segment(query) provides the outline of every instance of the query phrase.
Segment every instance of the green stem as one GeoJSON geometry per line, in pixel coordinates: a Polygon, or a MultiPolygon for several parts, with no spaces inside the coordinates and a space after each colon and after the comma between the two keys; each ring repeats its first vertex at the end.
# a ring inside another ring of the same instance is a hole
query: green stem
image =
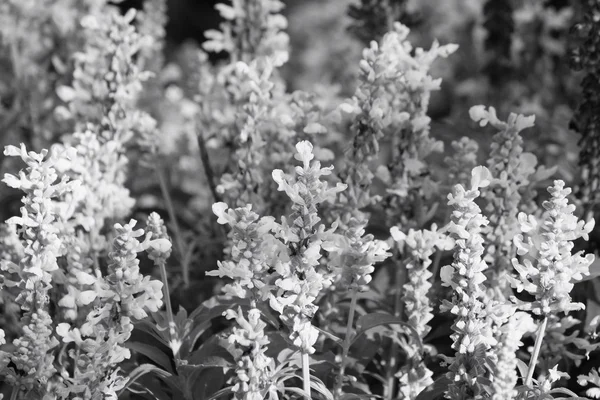
{"type": "Polygon", "coordinates": [[[182,274],[184,286],[186,289],[189,285],[189,266],[186,258],[185,246],[182,240],[182,236],[177,219],[171,196],[167,186],[166,180],[163,173],[162,165],[158,165],[155,169],[158,177],[159,183],[167,211],[169,215],[169,219],[172,221],[175,234],[175,243],[179,254],[182,267],[182,274]]]}
{"type": "Polygon", "coordinates": [[[18,387],[14,387],[11,393],[11,395],[10,400],[17,400],[20,389],[18,387]]]}
{"type": "Polygon", "coordinates": [[[531,386],[533,378],[534,371],[536,366],[544,336],[548,321],[548,316],[545,316],[540,327],[535,343],[534,350],[531,358],[527,375],[525,382],[524,381],[525,386],[531,386]]]}
{"type": "Polygon", "coordinates": [[[311,394],[310,377],[309,357],[308,353],[302,353],[302,363],[303,383],[303,387],[304,391],[306,394],[306,398],[307,400],[311,400],[312,398],[311,394]]]}
{"type": "Polygon", "coordinates": [[[215,202],[219,202],[222,201],[220,196],[217,191],[216,184],[216,180],[214,172],[211,165],[209,156],[205,141],[203,134],[200,131],[197,135],[197,141],[199,149],[200,157],[211,193],[215,202]]]}
{"type": "MultiPolygon", "coordinates": [[[[396,383],[396,379],[395,375],[399,349],[396,341],[393,340],[388,361],[386,375],[387,384],[385,388],[385,393],[384,398],[387,400],[392,400],[394,397],[396,383]]],[[[405,279],[405,268],[399,268],[398,268],[395,281],[396,292],[394,296],[394,315],[398,317],[402,315],[403,309],[402,295],[401,294],[405,279]]],[[[404,263],[402,263],[401,267],[403,267],[404,263]]]]}
{"type": "Polygon", "coordinates": [[[353,288],[351,292],[351,301],[345,335],[344,340],[342,346],[342,356],[340,368],[338,372],[338,376],[336,381],[334,393],[337,400],[343,393],[343,380],[352,338],[353,338],[353,329],[354,317],[356,308],[357,300],[357,289],[353,288]]]}
{"type": "MultiPolygon", "coordinates": [[[[170,347],[177,338],[176,326],[172,310],[172,306],[170,298],[170,292],[169,288],[165,262],[163,260],[159,260],[156,264],[158,265],[160,271],[161,279],[163,283],[163,297],[165,301],[165,305],[167,313],[168,325],[170,341],[170,347]]],[[[178,365],[180,360],[179,353],[179,348],[175,349],[171,347],[175,360],[178,365]]]]}

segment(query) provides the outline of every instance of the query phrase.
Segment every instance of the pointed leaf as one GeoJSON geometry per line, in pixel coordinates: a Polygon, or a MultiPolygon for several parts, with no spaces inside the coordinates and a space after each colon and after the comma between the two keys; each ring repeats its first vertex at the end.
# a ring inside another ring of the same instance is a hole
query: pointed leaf
{"type": "Polygon", "coordinates": [[[424,390],[417,396],[415,400],[435,400],[442,397],[447,390],[450,383],[450,379],[449,379],[444,375],[434,381],[434,383],[424,390]]]}
{"type": "Polygon", "coordinates": [[[126,342],[124,346],[134,351],[147,357],[161,367],[166,371],[170,373],[174,373],[174,371],[171,362],[171,357],[167,355],[158,348],[154,346],[139,342],[134,342],[130,341],[126,342]]]}
{"type": "Polygon", "coordinates": [[[419,345],[421,351],[424,351],[421,338],[416,330],[409,324],[403,321],[402,317],[398,317],[390,314],[382,313],[372,313],[361,316],[357,321],[357,331],[353,338],[351,343],[355,342],[359,336],[371,329],[383,325],[399,325],[409,330],[414,338],[416,343],[419,345]]]}

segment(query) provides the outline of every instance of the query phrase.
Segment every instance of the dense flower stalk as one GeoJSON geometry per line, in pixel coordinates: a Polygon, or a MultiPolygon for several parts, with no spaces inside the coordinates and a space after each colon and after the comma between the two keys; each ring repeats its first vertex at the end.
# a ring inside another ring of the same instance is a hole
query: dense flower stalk
{"type": "Polygon", "coordinates": [[[451,156],[445,158],[445,162],[449,168],[448,175],[448,181],[454,184],[460,184],[466,187],[469,183],[471,178],[471,171],[478,163],[477,158],[479,147],[478,143],[474,140],[464,136],[460,140],[451,142],[452,151],[453,149],[451,156]]]}
{"type": "Polygon", "coordinates": [[[239,353],[236,357],[236,378],[233,390],[236,400],[248,400],[263,399],[266,391],[273,390],[271,384],[276,362],[265,354],[269,341],[264,330],[266,325],[261,319],[261,314],[256,305],[269,299],[269,292],[272,288],[272,266],[276,265],[280,252],[285,251],[285,246],[272,235],[277,225],[272,217],[260,217],[252,211],[250,205],[230,210],[225,203],[215,203],[212,208],[218,223],[229,225],[231,229],[228,234],[230,241],[228,260],[218,261],[218,270],[207,272],[207,275],[229,278],[233,281],[222,288],[223,292],[234,297],[249,299],[251,303],[251,308],[246,315],[241,309],[225,311],[224,315],[228,318],[237,321],[229,338],[229,342],[235,344],[239,353]]]}
{"type": "Polygon", "coordinates": [[[279,244],[271,232],[277,227],[273,217],[261,217],[251,210],[251,205],[230,210],[225,203],[215,203],[212,208],[214,213],[218,218],[217,223],[229,225],[231,229],[228,234],[230,241],[228,260],[218,261],[218,270],[207,272],[207,275],[212,276],[226,277],[234,281],[223,286],[223,292],[229,295],[241,298],[246,298],[256,301],[264,301],[270,274],[269,269],[275,264],[277,256],[277,249],[279,244]]]}
{"type": "Polygon", "coordinates": [[[236,311],[232,310],[226,311],[225,316],[229,319],[234,319],[237,324],[229,338],[229,342],[237,345],[240,353],[236,358],[236,382],[232,388],[235,400],[263,400],[267,393],[272,397],[277,390],[273,384],[273,377],[275,369],[275,360],[265,354],[269,341],[264,330],[267,324],[262,321],[260,311],[256,308],[250,308],[246,318],[241,310],[236,311]]]}
{"type": "Polygon", "coordinates": [[[509,318],[508,322],[500,328],[501,333],[498,338],[498,343],[496,347],[498,350],[496,354],[497,358],[494,368],[494,374],[492,382],[493,393],[492,400],[503,400],[516,398],[517,394],[516,386],[518,378],[517,373],[517,351],[522,344],[520,341],[524,333],[535,330],[535,325],[530,315],[523,312],[516,312],[509,318]]]}
{"type": "Polygon", "coordinates": [[[54,358],[53,349],[58,343],[53,334],[52,318],[49,312],[49,291],[52,287],[52,273],[58,269],[57,257],[61,256],[65,250],[63,240],[59,235],[61,225],[69,216],[71,204],[55,202],[56,199],[75,189],[78,182],[68,182],[67,176],[60,180],[54,167],[59,159],[55,157],[47,157],[47,151],[43,149],[42,153],[28,152],[22,144],[21,147],[7,146],[4,155],[20,157],[27,165],[27,169],[20,171],[19,177],[6,173],[3,180],[7,185],[25,192],[20,216],[9,219],[7,223],[20,225],[20,234],[24,240],[22,257],[12,269],[18,271],[20,292],[16,300],[23,312],[20,323],[23,330],[21,336],[13,341],[18,350],[10,357],[13,367],[7,365],[9,359],[3,357],[2,374],[8,383],[17,390],[45,394],[49,388],[50,381],[56,371],[53,364],[54,358]]]}
{"type": "Polygon", "coordinates": [[[68,150],[73,154],[69,160],[64,160],[56,167],[62,175],[81,181],[81,195],[74,200],[75,204],[73,217],[68,221],[64,232],[71,250],[66,256],[67,265],[66,272],[68,283],[67,289],[68,293],[58,302],[64,310],[66,319],[72,321],[78,318],[85,318],[85,313],[79,315],[77,311],[79,307],[86,305],[81,293],[91,289],[90,283],[85,284],[80,272],[96,275],[100,274],[99,259],[105,252],[107,246],[104,232],[107,222],[121,219],[130,214],[134,204],[134,200],[125,186],[126,174],[128,162],[122,143],[113,139],[104,139],[96,127],[89,125],[85,131],[75,133],[65,139],[63,144],[55,144],[52,148],[53,152],[58,153],[68,150]]]}
{"type": "Polygon", "coordinates": [[[348,11],[349,16],[353,18],[353,22],[349,29],[355,36],[365,44],[369,43],[373,40],[378,41],[388,32],[392,30],[394,22],[400,22],[410,25],[413,18],[407,9],[408,3],[406,0],[361,0],[359,4],[351,4],[348,11]]]}
{"type": "Polygon", "coordinates": [[[162,282],[140,274],[137,253],[150,248],[150,254],[168,251],[171,243],[162,239],[153,239],[149,236],[141,243],[136,239],[144,235],[143,229],[134,230],[135,220],[126,225],[115,224],[116,234],[109,257],[108,274],[104,277],[85,276],[94,286],[94,291],[88,295],[93,299],[93,309],[87,316],[85,323],[80,327],[73,327],[67,323],[58,324],[57,332],[64,343],[72,343],[76,346],[67,352],[73,365],[73,371],[70,375],[66,368],[62,370],[63,386],[57,389],[60,398],[70,398],[75,395],[85,399],[108,398],[116,398],[116,392],[124,386],[128,380],[118,374],[118,364],[130,356],[130,351],[123,346],[130,336],[133,329],[133,321],[147,317],[147,311],[156,312],[162,305],[162,282]]]}
{"type": "Polygon", "coordinates": [[[577,71],[584,70],[586,74],[581,83],[582,97],[578,107],[573,115],[570,126],[582,135],[579,144],[580,151],[579,160],[581,168],[582,185],[579,189],[579,194],[588,212],[592,210],[600,201],[600,117],[596,111],[600,106],[600,62],[597,56],[597,49],[600,44],[600,2],[596,0],[587,0],[582,2],[582,11],[583,21],[574,25],[573,30],[581,40],[580,46],[573,50],[571,57],[571,67],[577,71]]]}
{"type": "Polygon", "coordinates": [[[72,87],[63,86],[58,89],[59,95],[69,108],[63,107],[59,110],[64,116],[71,118],[77,123],[91,123],[103,126],[102,135],[108,139],[114,139],[122,143],[126,143],[135,136],[143,138],[150,135],[155,128],[156,122],[146,113],[138,109],[136,104],[142,89],[142,83],[150,77],[151,73],[141,70],[140,60],[136,60],[137,55],[152,38],[141,35],[133,25],[136,13],[133,8],[124,15],[120,15],[117,9],[107,8],[101,13],[90,14],[83,18],[81,22],[85,30],[86,44],[83,51],[75,54],[75,68],[72,87]]]}
{"type": "Polygon", "coordinates": [[[204,33],[208,40],[202,45],[206,50],[216,52],[225,51],[229,53],[233,62],[240,61],[248,63],[259,57],[268,57],[272,59],[275,66],[280,66],[289,60],[288,50],[289,36],[283,31],[287,26],[287,20],[281,13],[285,3],[279,0],[233,0],[231,6],[220,2],[216,7],[226,22],[221,23],[220,30],[210,30],[204,33]]]}
{"type": "Polygon", "coordinates": [[[513,7],[511,0],[487,0],[483,8],[483,11],[485,20],[483,24],[487,31],[487,36],[485,42],[485,47],[489,57],[485,69],[491,84],[495,86],[500,84],[507,79],[511,70],[511,59],[512,33],[514,32],[513,7]]]}
{"type": "Polygon", "coordinates": [[[583,250],[575,254],[570,254],[574,246],[573,241],[579,238],[587,239],[594,226],[594,219],[587,222],[579,220],[574,214],[575,206],[568,203],[567,197],[572,191],[560,180],[555,180],[553,186],[548,188],[551,198],[543,203],[545,211],[540,224],[533,215],[519,213],[518,217],[522,234],[515,236],[514,241],[519,256],[530,254],[538,260],[534,265],[527,257],[520,261],[515,257],[512,262],[518,274],[517,278],[510,278],[512,285],[519,291],[525,291],[536,297],[530,306],[535,314],[545,316],[556,313],[582,309],[584,305],[580,303],[573,303],[570,294],[575,282],[589,274],[589,267],[595,258],[593,254],[584,255],[583,250]]]}
{"type": "Polygon", "coordinates": [[[269,127],[273,121],[273,115],[275,104],[273,99],[275,88],[273,80],[274,67],[270,59],[261,59],[248,64],[239,62],[232,66],[223,76],[227,83],[228,91],[234,100],[235,112],[235,120],[231,128],[235,128],[235,136],[231,138],[235,144],[235,152],[232,158],[234,163],[233,172],[224,174],[221,178],[221,182],[217,187],[217,191],[227,203],[242,207],[247,204],[252,204],[259,213],[268,210],[274,189],[269,181],[265,181],[264,176],[273,169],[273,156],[279,153],[277,145],[283,142],[269,127]]]}
{"type": "MultiPolygon", "coordinates": [[[[428,268],[432,264],[431,257],[436,250],[448,250],[452,248],[452,240],[443,233],[434,225],[431,230],[422,230],[416,231],[412,229],[406,234],[402,232],[396,227],[391,228],[392,238],[396,241],[406,259],[407,281],[403,286],[402,301],[404,305],[404,312],[407,321],[417,333],[421,342],[429,332],[431,328],[428,323],[433,317],[433,310],[428,295],[432,285],[430,281],[432,274],[428,268]]],[[[415,399],[422,390],[433,383],[433,373],[425,364],[418,345],[412,337],[404,348],[407,354],[407,362],[402,366],[397,374],[400,382],[399,389],[401,398],[406,400],[415,399]]]]}
{"type": "Polygon", "coordinates": [[[321,224],[317,206],[321,203],[334,200],[337,193],[345,189],[345,185],[339,183],[333,188],[329,188],[326,182],[321,181],[321,177],[331,174],[332,167],[322,168],[319,161],[314,161],[313,146],[309,141],[302,141],[296,145],[295,159],[302,162],[302,167],[296,167],[296,176],[290,179],[280,170],[273,170],[273,178],[279,185],[278,190],[285,192],[292,202],[292,212],[287,219],[283,218],[280,231],[278,235],[288,247],[288,259],[275,266],[278,276],[275,282],[275,292],[270,294],[270,306],[280,313],[282,321],[290,328],[290,339],[304,353],[314,353],[313,347],[318,337],[318,330],[310,323],[318,307],[314,303],[317,297],[324,288],[331,284],[332,274],[320,267],[322,249],[327,243],[324,239],[325,226],[321,224]]]}
{"type": "Polygon", "coordinates": [[[511,113],[506,122],[499,120],[493,107],[486,108],[482,105],[471,107],[469,112],[471,119],[483,126],[490,124],[499,131],[492,138],[490,154],[487,165],[494,179],[483,197],[487,199],[487,204],[485,209],[489,222],[486,234],[488,244],[487,255],[494,260],[495,275],[494,279],[501,292],[506,292],[508,288],[508,281],[502,277],[511,271],[511,260],[514,256],[514,248],[512,240],[519,231],[517,216],[521,204],[522,196],[520,191],[530,183],[529,178],[535,171],[537,160],[534,155],[523,151],[523,140],[520,134],[522,130],[533,126],[536,116],[525,116],[511,113]]]}
{"type": "Polygon", "coordinates": [[[138,31],[142,37],[151,39],[145,41],[144,46],[139,50],[145,59],[144,68],[155,73],[159,72],[163,66],[164,62],[164,51],[166,36],[167,12],[167,0],[149,0],[144,2],[143,10],[139,18],[140,21],[138,31]]]}
{"type": "Polygon", "coordinates": [[[474,199],[480,196],[479,188],[489,186],[491,177],[490,172],[484,167],[476,167],[472,172],[471,188],[467,190],[459,184],[455,186],[452,193],[448,195],[448,204],[454,208],[451,222],[448,227],[449,234],[455,241],[454,261],[452,265],[444,266],[441,271],[443,285],[452,286],[453,292],[452,302],[444,301],[441,311],[449,311],[456,316],[452,328],[454,332],[451,336],[453,343],[452,348],[456,351],[454,357],[447,358],[450,363],[448,375],[451,383],[446,393],[446,398],[454,400],[464,400],[476,398],[489,398],[489,388],[486,382],[487,371],[486,362],[486,353],[495,342],[488,320],[489,310],[485,307],[486,292],[483,283],[486,279],[484,272],[488,267],[482,257],[484,250],[482,231],[488,223],[474,199]]]}
{"type": "Polygon", "coordinates": [[[360,63],[360,80],[354,96],[351,100],[340,107],[342,111],[349,113],[353,116],[352,130],[354,134],[353,146],[348,155],[348,164],[344,180],[350,187],[345,195],[350,206],[359,209],[371,204],[375,199],[368,192],[374,176],[369,167],[369,162],[375,158],[379,152],[380,141],[387,136],[392,143],[392,162],[390,168],[381,165],[378,175],[385,183],[392,187],[387,192],[401,198],[406,198],[410,189],[418,186],[427,193],[432,193],[431,184],[413,181],[427,169],[422,159],[433,151],[440,151],[443,143],[433,140],[429,135],[430,118],[426,115],[431,92],[440,89],[441,79],[433,79],[428,72],[435,59],[439,57],[447,57],[457,49],[456,45],[441,46],[435,41],[430,50],[414,49],[407,39],[409,28],[396,22],[393,30],[387,33],[379,43],[374,41],[363,52],[363,59],[360,63]]]}

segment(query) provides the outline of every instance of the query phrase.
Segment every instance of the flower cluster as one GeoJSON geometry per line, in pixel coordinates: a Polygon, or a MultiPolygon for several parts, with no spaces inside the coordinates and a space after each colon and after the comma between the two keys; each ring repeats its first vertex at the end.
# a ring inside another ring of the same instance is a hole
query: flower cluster
{"type": "MultiPolygon", "coordinates": [[[[238,61],[224,76],[229,94],[234,98],[235,110],[235,123],[231,126],[235,132],[232,138],[237,147],[233,159],[235,161],[234,172],[222,175],[217,191],[229,203],[235,202],[238,207],[250,203],[260,212],[265,211],[270,203],[264,204],[265,200],[271,198],[274,191],[269,181],[265,181],[264,176],[273,168],[273,164],[282,165],[281,161],[273,163],[273,157],[283,152],[276,147],[283,142],[279,134],[271,129],[271,124],[276,120],[273,116],[275,103],[272,98],[275,87],[273,80],[274,66],[269,58],[256,60],[249,65],[238,61]]],[[[289,153],[289,149],[284,149],[283,154],[289,153]]]]}
{"type": "Polygon", "coordinates": [[[264,354],[269,342],[264,330],[266,325],[261,319],[261,313],[257,307],[258,303],[267,300],[272,280],[270,270],[276,263],[281,251],[285,251],[285,247],[270,233],[276,226],[274,219],[270,217],[261,217],[251,211],[250,205],[232,210],[224,203],[214,203],[213,212],[218,218],[217,223],[230,225],[229,236],[230,240],[229,259],[218,263],[218,270],[206,273],[210,276],[226,277],[233,280],[222,288],[223,292],[234,297],[250,299],[252,307],[245,316],[241,309],[227,310],[224,314],[227,318],[237,321],[228,339],[231,344],[237,344],[237,349],[241,354],[236,355],[236,370],[237,378],[233,389],[236,399],[243,400],[264,399],[263,393],[268,390],[274,369],[274,360],[264,354]]]}
{"type": "Polygon", "coordinates": [[[295,158],[304,165],[296,168],[296,178],[287,178],[282,170],[274,170],[272,176],[279,186],[278,190],[285,192],[292,202],[292,212],[288,219],[283,218],[280,231],[278,235],[288,247],[289,261],[285,261],[275,266],[278,277],[275,282],[276,291],[270,295],[270,306],[281,314],[281,320],[291,329],[290,340],[305,353],[315,352],[313,346],[317,339],[319,331],[310,323],[317,309],[314,302],[319,294],[332,280],[331,274],[320,269],[321,249],[327,246],[322,237],[326,227],[320,223],[317,206],[321,203],[335,200],[336,195],[347,187],[339,183],[333,188],[329,188],[326,182],[321,181],[321,176],[329,175],[334,167],[322,168],[319,161],[314,161],[313,147],[310,142],[304,141],[297,144],[295,158]]]}
{"type": "Polygon", "coordinates": [[[499,120],[493,107],[486,108],[480,105],[472,107],[469,112],[471,119],[483,126],[490,124],[499,131],[492,139],[490,154],[487,165],[494,179],[486,193],[487,204],[485,210],[490,222],[486,236],[489,243],[487,253],[494,259],[496,276],[493,278],[499,282],[495,285],[504,285],[500,290],[506,292],[507,280],[501,277],[511,270],[511,260],[514,255],[512,239],[519,231],[517,216],[522,199],[521,190],[529,184],[530,175],[534,173],[537,162],[537,158],[532,154],[523,151],[523,140],[520,134],[522,130],[533,126],[535,117],[531,116],[527,117],[511,113],[506,122],[499,120]]]}
{"type": "Polygon", "coordinates": [[[510,316],[507,323],[500,327],[501,332],[498,336],[498,342],[496,355],[497,359],[494,368],[494,376],[492,382],[493,393],[492,400],[497,400],[512,399],[516,398],[517,392],[515,389],[518,378],[516,371],[518,361],[517,352],[522,344],[520,341],[523,335],[527,332],[534,331],[536,327],[534,322],[530,315],[524,312],[516,312],[510,316]]]}
{"type": "Polygon", "coordinates": [[[142,71],[135,61],[138,54],[153,38],[140,35],[133,24],[136,14],[135,10],[130,10],[124,15],[120,15],[117,9],[107,8],[98,13],[86,15],[81,22],[85,30],[86,44],[83,51],[75,54],[75,68],[72,86],[62,86],[58,88],[58,94],[68,107],[62,107],[57,111],[65,118],[73,119],[77,123],[92,123],[104,126],[103,133],[109,139],[114,139],[126,144],[136,133],[142,138],[151,136],[156,124],[153,118],[137,108],[136,103],[142,88],[142,82],[149,78],[150,72],[142,71]]]}
{"type": "Polygon", "coordinates": [[[400,21],[408,25],[411,21],[412,17],[407,9],[408,5],[406,0],[361,0],[359,5],[352,4],[349,9],[348,13],[354,20],[350,30],[355,35],[365,44],[369,43],[373,40],[380,40],[383,35],[392,29],[394,22],[400,21]]]}
{"type": "Polygon", "coordinates": [[[472,169],[478,164],[477,159],[477,155],[480,147],[476,141],[465,136],[458,141],[454,141],[450,144],[453,150],[452,156],[446,157],[445,162],[449,169],[448,175],[449,181],[455,184],[460,184],[464,187],[470,183],[472,169]]]}
{"type": "Polygon", "coordinates": [[[58,324],[57,333],[64,343],[72,343],[76,346],[69,351],[69,357],[74,362],[72,375],[65,367],[61,372],[63,385],[58,391],[61,398],[70,398],[75,395],[86,399],[101,398],[116,398],[116,392],[124,386],[127,380],[119,376],[117,367],[120,362],[130,357],[130,351],[123,346],[133,330],[133,321],[147,317],[147,311],[156,312],[162,305],[162,283],[140,273],[137,253],[150,248],[149,254],[167,251],[171,243],[160,238],[152,240],[150,235],[141,243],[136,239],[144,235],[144,230],[134,230],[135,220],[126,225],[115,224],[116,236],[112,245],[113,250],[109,255],[108,275],[101,277],[95,277],[86,273],[86,279],[93,284],[94,289],[89,295],[94,306],[81,327],[73,327],[67,323],[58,324]]]}
{"type": "Polygon", "coordinates": [[[548,188],[551,198],[543,203],[545,211],[542,222],[538,223],[534,216],[520,213],[518,218],[522,234],[515,236],[514,241],[519,256],[530,254],[538,260],[535,266],[529,258],[513,259],[512,263],[518,274],[517,278],[509,278],[513,286],[519,291],[525,291],[536,297],[530,308],[535,314],[546,316],[550,314],[582,309],[584,305],[580,303],[573,303],[570,294],[575,282],[589,274],[589,267],[595,258],[593,254],[583,255],[583,251],[571,255],[573,241],[579,238],[587,239],[594,226],[594,219],[588,222],[580,221],[574,214],[575,206],[568,203],[567,197],[572,191],[560,180],[555,180],[553,186],[548,188]]]}
{"type": "Polygon", "coordinates": [[[234,61],[240,61],[248,63],[258,57],[271,57],[275,66],[280,66],[288,61],[288,46],[289,38],[283,30],[287,27],[287,19],[281,14],[284,4],[279,0],[234,0],[231,5],[220,3],[216,6],[225,21],[221,25],[221,30],[209,30],[205,34],[208,39],[203,45],[206,50],[216,52],[225,51],[229,53],[234,61]]]}
{"type": "Polygon", "coordinates": [[[450,363],[448,377],[452,381],[446,393],[447,398],[459,400],[480,396],[488,391],[486,380],[487,371],[486,364],[486,352],[496,343],[487,320],[490,313],[485,304],[486,293],[483,283],[486,279],[484,272],[488,267],[482,257],[484,250],[482,231],[488,223],[475,201],[480,194],[478,189],[489,186],[491,177],[489,170],[484,167],[477,167],[472,171],[471,188],[466,189],[460,185],[455,186],[452,193],[448,195],[448,204],[454,208],[452,220],[448,226],[449,235],[455,240],[454,261],[452,265],[444,266],[441,271],[442,283],[453,288],[452,302],[445,300],[441,307],[441,311],[449,311],[456,316],[452,328],[454,332],[451,336],[453,343],[452,348],[456,351],[455,356],[449,358],[450,363]]]}
{"type": "Polygon", "coordinates": [[[352,218],[347,225],[343,233],[340,233],[337,240],[339,249],[329,249],[334,255],[338,255],[339,259],[330,258],[332,265],[337,265],[341,271],[341,275],[339,279],[336,283],[339,289],[343,289],[358,290],[363,292],[368,290],[368,285],[372,279],[371,274],[375,271],[374,264],[383,261],[391,255],[388,251],[390,246],[385,242],[374,238],[372,234],[365,234],[364,226],[358,222],[355,218],[352,218]]]}
{"type": "Polygon", "coordinates": [[[378,154],[380,142],[386,136],[390,137],[392,149],[392,159],[389,167],[381,166],[377,174],[380,179],[389,186],[388,193],[403,199],[407,198],[409,190],[416,188],[424,192],[427,198],[433,192],[432,183],[427,180],[418,184],[414,181],[427,170],[424,158],[432,152],[442,150],[442,143],[432,139],[429,135],[429,127],[430,119],[427,115],[429,100],[432,91],[439,90],[441,79],[434,79],[429,74],[429,69],[436,58],[448,56],[458,49],[456,45],[439,46],[436,41],[430,50],[426,51],[420,48],[414,49],[407,39],[409,28],[397,22],[393,30],[387,33],[379,43],[374,41],[363,51],[363,59],[360,63],[360,81],[353,98],[340,106],[341,110],[351,114],[353,119],[352,130],[354,134],[353,146],[348,155],[349,162],[345,180],[349,187],[347,195],[348,202],[358,208],[370,205],[375,199],[371,197],[368,190],[374,177],[368,166],[369,162],[378,154]]]}
{"type": "Polygon", "coordinates": [[[577,71],[583,70],[587,73],[581,83],[582,93],[582,98],[578,107],[571,120],[571,127],[581,134],[579,161],[581,168],[581,177],[584,183],[580,189],[582,200],[589,210],[600,202],[598,195],[600,187],[600,129],[600,118],[595,111],[600,106],[600,64],[597,58],[597,48],[600,43],[600,24],[598,20],[600,13],[600,3],[595,0],[582,1],[583,15],[583,21],[574,25],[572,30],[581,39],[581,45],[572,51],[571,60],[571,67],[577,71]]]}
{"type": "Polygon", "coordinates": [[[13,341],[18,350],[9,358],[14,367],[7,366],[9,359],[3,357],[1,372],[5,379],[16,388],[28,391],[38,391],[45,392],[55,371],[53,364],[54,356],[51,351],[58,343],[53,335],[52,318],[49,312],[49,291],[52,287],[52,273],[60,268],[56,259],[66,252],[62,238],[59,236],[61,224],[68,219],[72,210],[72,204],[53,201],[67,193],[76,189],[78,181],[69,182],[66,176],[59,180],[55,167],[59,160],[57,157],[48,157],[46,149],[40,153],[28,152],[23,144],[21,147],[9,146],[5,149],[5,155],[20,157],[27,165],[27,169],[20,172],[18,177],[7,173],[3,180],[9,186],[24,191],[25,195],[22,199],[21,216],[11,218],[6,223],[20,225],[19,233],[24,239],[22,259],[9,270],[18,271],[20,292],[16,300],[23,311],[20,323],[23,328],[22,335],[13,341]]]}
{"type": "Polygon", "coordinates": [[[251,211],[251,205],[230,210],[225,203],[214,203],[213,212],[218,218],[217,223],[229,225],[231,229],[228,235],[230,240],[229,255],[228,260],[218,262],[218,270],[207,272],[206,275],[224,277],[234,280],[223,287],[222,291],[227,294],[241,298],[247,298],[256,301],[263,301],[268,292],[269,270],[275,263],[278,257],[277,249],[279,245],[272,233],[276,226],[274,219],[270,217],[260,217],[255,213],[251,211]]]}
{"type": "Polygon", "coordinates": [[[487,30],[488,34],[485,41],[485,45],[486,49],[489,53],[487,62],[485,68],[491,84],[494,85],[500,85],[511,72],[511,53],[512,35],[515,25],[513,18],[513,7],[510,1],[504,0],[488,0],[483,7],[483,11],[485,19],[484,26],[487,30]]]}
{"type": "MultiPolygon", "coordinates": [[[[439,231],[434,224],[430,230],[422,230],[416,231],[411,228],[407,234],[402,232],[396,227],[391,228],[391,235],[398,245],[400,252],[406,256],[407,282],[403,286],[404,291],[402,297],[407,321],[422,341],[432,328],[428,324],[433,317],[433,310],[428,295],[432,285],[430,280],[433,275],[428,269],[432,262],[431,257],[436,250],[450,250],[453,246],[453,241],[444,233],[439,231]]],[[[397,375],[400,381],[400,392],[404,399],[414,399],[419,393],[433,382],[432,377],[433,373],[425,364],[422,359],[423,355],[419,353],[417,344],[413,338],[405,347],[408,361],[400,370],[397,375]]]]}
{"type": "Polygon", "coordinates": [[[229,342],[238,345],[241,353],[236,359],[236,372],[237,378],[236,383],[232,388],[235,400],[263,400],[266,394],[273,395],[276,389],[273,383],[273,378],[275,367],[275,361],[264,353],[269,342],[264,330],[266,325],[261,319],[260,311],[256,308],[251,308],[246,319],[240,308],[238,311],[228,310],[225,314],[228,319],[234,319],[237,324],[229,338],[229,342]]]}

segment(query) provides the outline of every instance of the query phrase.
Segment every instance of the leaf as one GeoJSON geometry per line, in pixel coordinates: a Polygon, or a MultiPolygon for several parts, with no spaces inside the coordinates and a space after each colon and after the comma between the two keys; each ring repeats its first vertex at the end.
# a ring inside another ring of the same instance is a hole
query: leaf
{"type": "Polygon", "coordinates": [[[142,364],[136,368],[130,373],[128,377],[129,379],[124,387],[119,391],[118,395],[120,395],[130,386],[134,383],[141,377],[146,374],[151,373],[156,373],[158,377],[164,378],[168,378],[173,375],[151,364],[145,363],[147,364],[142,364]]]}
{"type": "Polygon", "coordinates": [[[312,389],[324,396],[327,400],[333,400],[334,398],[333,394],[331,392],[321,380],[313,376],[312,375],[310,385],[312,389]]]}
{"type": "Polygon", "coordinates": [[[130,341],[126,342],[124,346],[130,349],[147,357],[171,374],[174,373],[171,361],[171,357],[167,355],[156,347],[154,346],[139,342],[134,342],[130,341]]]}
{"type": "Polygon", "coordinates": [[[390,314],[382,313],[372,313],[361,316],[357,321],[357,329],[356,333],[352,339],[351,344],[355,342],[359,336],[371,329],[383,325],[399,325],[408,329],[412,334],[422,353],[424,351],[421,339],[417,331],[409,324],[403,321],[401,317],[394,316],[390,314]]]}
{"type": "Polygon", "coordinates": [[[151,336],[165,346],[169,348],[168,339],[164,333],[160,331],[156,328],[155,324],[148,320],[149,319],[145,319],[135,323],[134,328],[134,332],[136,331],[143,332],[151,336]]]}
{"type": "Polygon", "coordinates": [[[523,360],[517,359],[517,367],[521,376],[521,377],[525,377],[527,375],[528,371],[528,367],[526,363],[523,360]]]}
{"type": "Polygon", "coordinates": [[[195,347],[196,343],[200,337],[211,325],[210,321],[206,321],[198,324],[193,327],[189,332],[185,332],[180,349],[179,353],[182,358],[187,358],[194,347],[195,347]]]}
{"type": "Polygon", "coordinates": [[[206,400],[214,400],[218,398],[222,397],[227,394],[232,393],[232,387],[228,387],[220,390],[214,394],[209,398],[206,400]]]}
{"type": "Polygon", "coordinates": [[[191,353],[187,359],[188,363],[187,367],[195,367],[200,368],[213,367],[228,368],[233,366],[235,361],[232,355],[224,346],[228,343],[225,339],[215,336],[214,336],[201,345],[199,349],[191,353]]]}
{"type": "Polygon", "coordinates": [[[159,382],[154,379],[146,379],[151,378],[148,374],[144,376],[140,377],[137,383],[145,392],[151,395],[150,399],[157,400],[172,400],[173,397],[165,392],[161,386],[159,382]]]}
{"type": "Polygon", "coordinates": [[[192,389],[193,397],[195,399],[203,399],[211,397],[220,391],[226,381],[225,374],[221,368],[209,368],[202,371],[194,381],[192,389]]]}
{"type": "Polygon", "coordinates": [[[435,400],[444,395],[447,390],[450,383],[450,379],[449,379],[444,375],[434,381],[434,383],[424,390],[417,396],[415,400],[435,400]]]}
{"type": "Polygon", "coordinates": [[[326,337],[330,339],[336,343],[337,344],[341,346],[343,342],[344,341],[340,338],[331,333],[328,332],[318,327],[316,327],[317,330],[326,337]]]}

